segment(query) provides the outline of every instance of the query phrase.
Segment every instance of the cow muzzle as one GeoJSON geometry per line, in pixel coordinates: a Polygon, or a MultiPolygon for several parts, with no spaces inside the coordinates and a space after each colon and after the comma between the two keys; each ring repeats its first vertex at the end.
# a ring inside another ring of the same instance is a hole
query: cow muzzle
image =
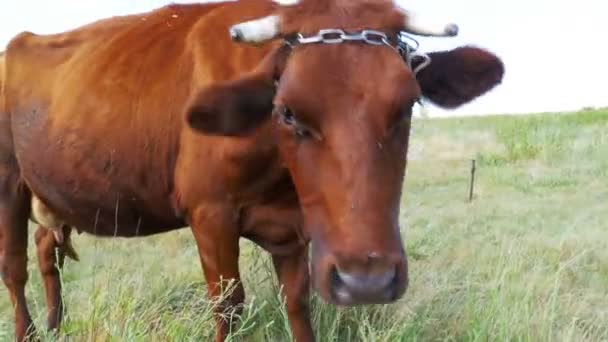
{"type": "Polygon", "coordinates": [[[394,302],[404,294],[408,284],[407,269],[407,260],[403,255],[395,256],[382,255],[375,253],[370,253],[363,258],[334,257],[334,262],[329,265],[327,283],[332,301],[339,305],[349,306],[363,304],[384,304],[394,302]]]}

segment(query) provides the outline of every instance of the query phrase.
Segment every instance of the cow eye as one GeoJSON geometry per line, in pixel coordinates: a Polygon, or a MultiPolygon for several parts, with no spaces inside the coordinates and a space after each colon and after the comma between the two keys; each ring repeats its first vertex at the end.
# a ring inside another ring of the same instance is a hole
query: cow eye
{"type": "Polygon", "coordinates": [[[295,116],[292,110],[290,109],[286,106],[282,106],[277,109],[277,112],[279,116],[279,120],[284,124],[288,126],[295,126],[297,123],[295,116]]]}
{"type": "Polygon", "coordinates": [[[293,112],[289,107],[285,106],[280,106],[275,109],[276,114],[278,117],[279,122],[292,131],[295,136],[300,139],[305,138],[309,138],[315,136],[309,127],[303,124],[298,121],[293,112]]]}

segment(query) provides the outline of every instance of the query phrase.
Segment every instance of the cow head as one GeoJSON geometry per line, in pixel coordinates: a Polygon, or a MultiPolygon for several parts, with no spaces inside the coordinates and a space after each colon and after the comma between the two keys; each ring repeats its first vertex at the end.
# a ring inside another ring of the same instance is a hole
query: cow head
{"type": "Polygon", "coordinates": [[[457,33],[456,25],[427,25],[389,1],[353,0],[302,0],[280,5],[272,16],[235,25],[230,32],[232,39],[239,42],[256,44],[280,38],[290,43],[277,48],[262,61],[256,70],[242,78],[205,88],[193,98],[186,119],[194,129],[206,134],[235,136],[247,134],[267,120],[271,120],[282,162],[289,171],[295,185],[304,215],[304,228],[312,243],[312,273],[315,286],[326,300],[339,304],[388,303],[400,298],[405,291],[408,280],[407,258],[403,246],[398,222],[413,104],[422,97],[444,108],[455,108],[476,98],[500,83],[503,75],[503,64],[496,56],[479,48],[463,47],[450,51],[429,53],[430,62],[418,72],[421,60],[412,59],[409,65],[390,43],[401,32],[435,36],[451,36],[457,33]],[[372,34],[369,42],[358,40],[339,43],[304,43],[323,29],[338,29],[354,34],[366,29],[385,33],[388,39],[372,34]]]}

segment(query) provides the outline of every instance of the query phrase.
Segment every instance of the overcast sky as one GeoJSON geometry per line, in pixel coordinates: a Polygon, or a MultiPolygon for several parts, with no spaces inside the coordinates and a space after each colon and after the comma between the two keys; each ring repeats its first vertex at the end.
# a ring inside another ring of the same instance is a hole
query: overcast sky
{"type": "MultiPolygon", "coordinates": [[[[421,38],[421,50],[426,51],[451,48],[465,44],[474,44],[491,50],[503,58],[506,66],[506,74],[503,84],[487,95],[451,114],[511,113],[572,110],[587,106],[608,106],[608,64],[607,23],[608,3],[604,0],[509,0],[505,1],[475,0],[446,1],[442,0],[400,0],[403,7],[455,21],[461,28],[458,38],[421,38]]],[[[0,2],[0,47],[4,47],[10,38],[22,31],[27,30],[37,33],[53,33],[76,27],[91,21],[109,16],[145,11],[172,2],[188,3],[197,1],[135,0],[18,0],[0,2]]],[[[437,115],[446,115],[443,111],[430,107],[431,113],[437,115]]]]}

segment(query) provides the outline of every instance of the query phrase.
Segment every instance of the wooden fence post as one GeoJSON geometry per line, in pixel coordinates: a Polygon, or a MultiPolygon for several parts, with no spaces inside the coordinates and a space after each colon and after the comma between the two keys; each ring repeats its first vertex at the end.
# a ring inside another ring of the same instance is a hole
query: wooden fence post
{"type": "Polygon", "coordinates": [[[474,191],[475,181],[476,165],[476,161],[477,160],[473,159],[471,165],[471,177],[470,181],[469,198],[469,202],[471,202],[473,201],[474,191]]]}

